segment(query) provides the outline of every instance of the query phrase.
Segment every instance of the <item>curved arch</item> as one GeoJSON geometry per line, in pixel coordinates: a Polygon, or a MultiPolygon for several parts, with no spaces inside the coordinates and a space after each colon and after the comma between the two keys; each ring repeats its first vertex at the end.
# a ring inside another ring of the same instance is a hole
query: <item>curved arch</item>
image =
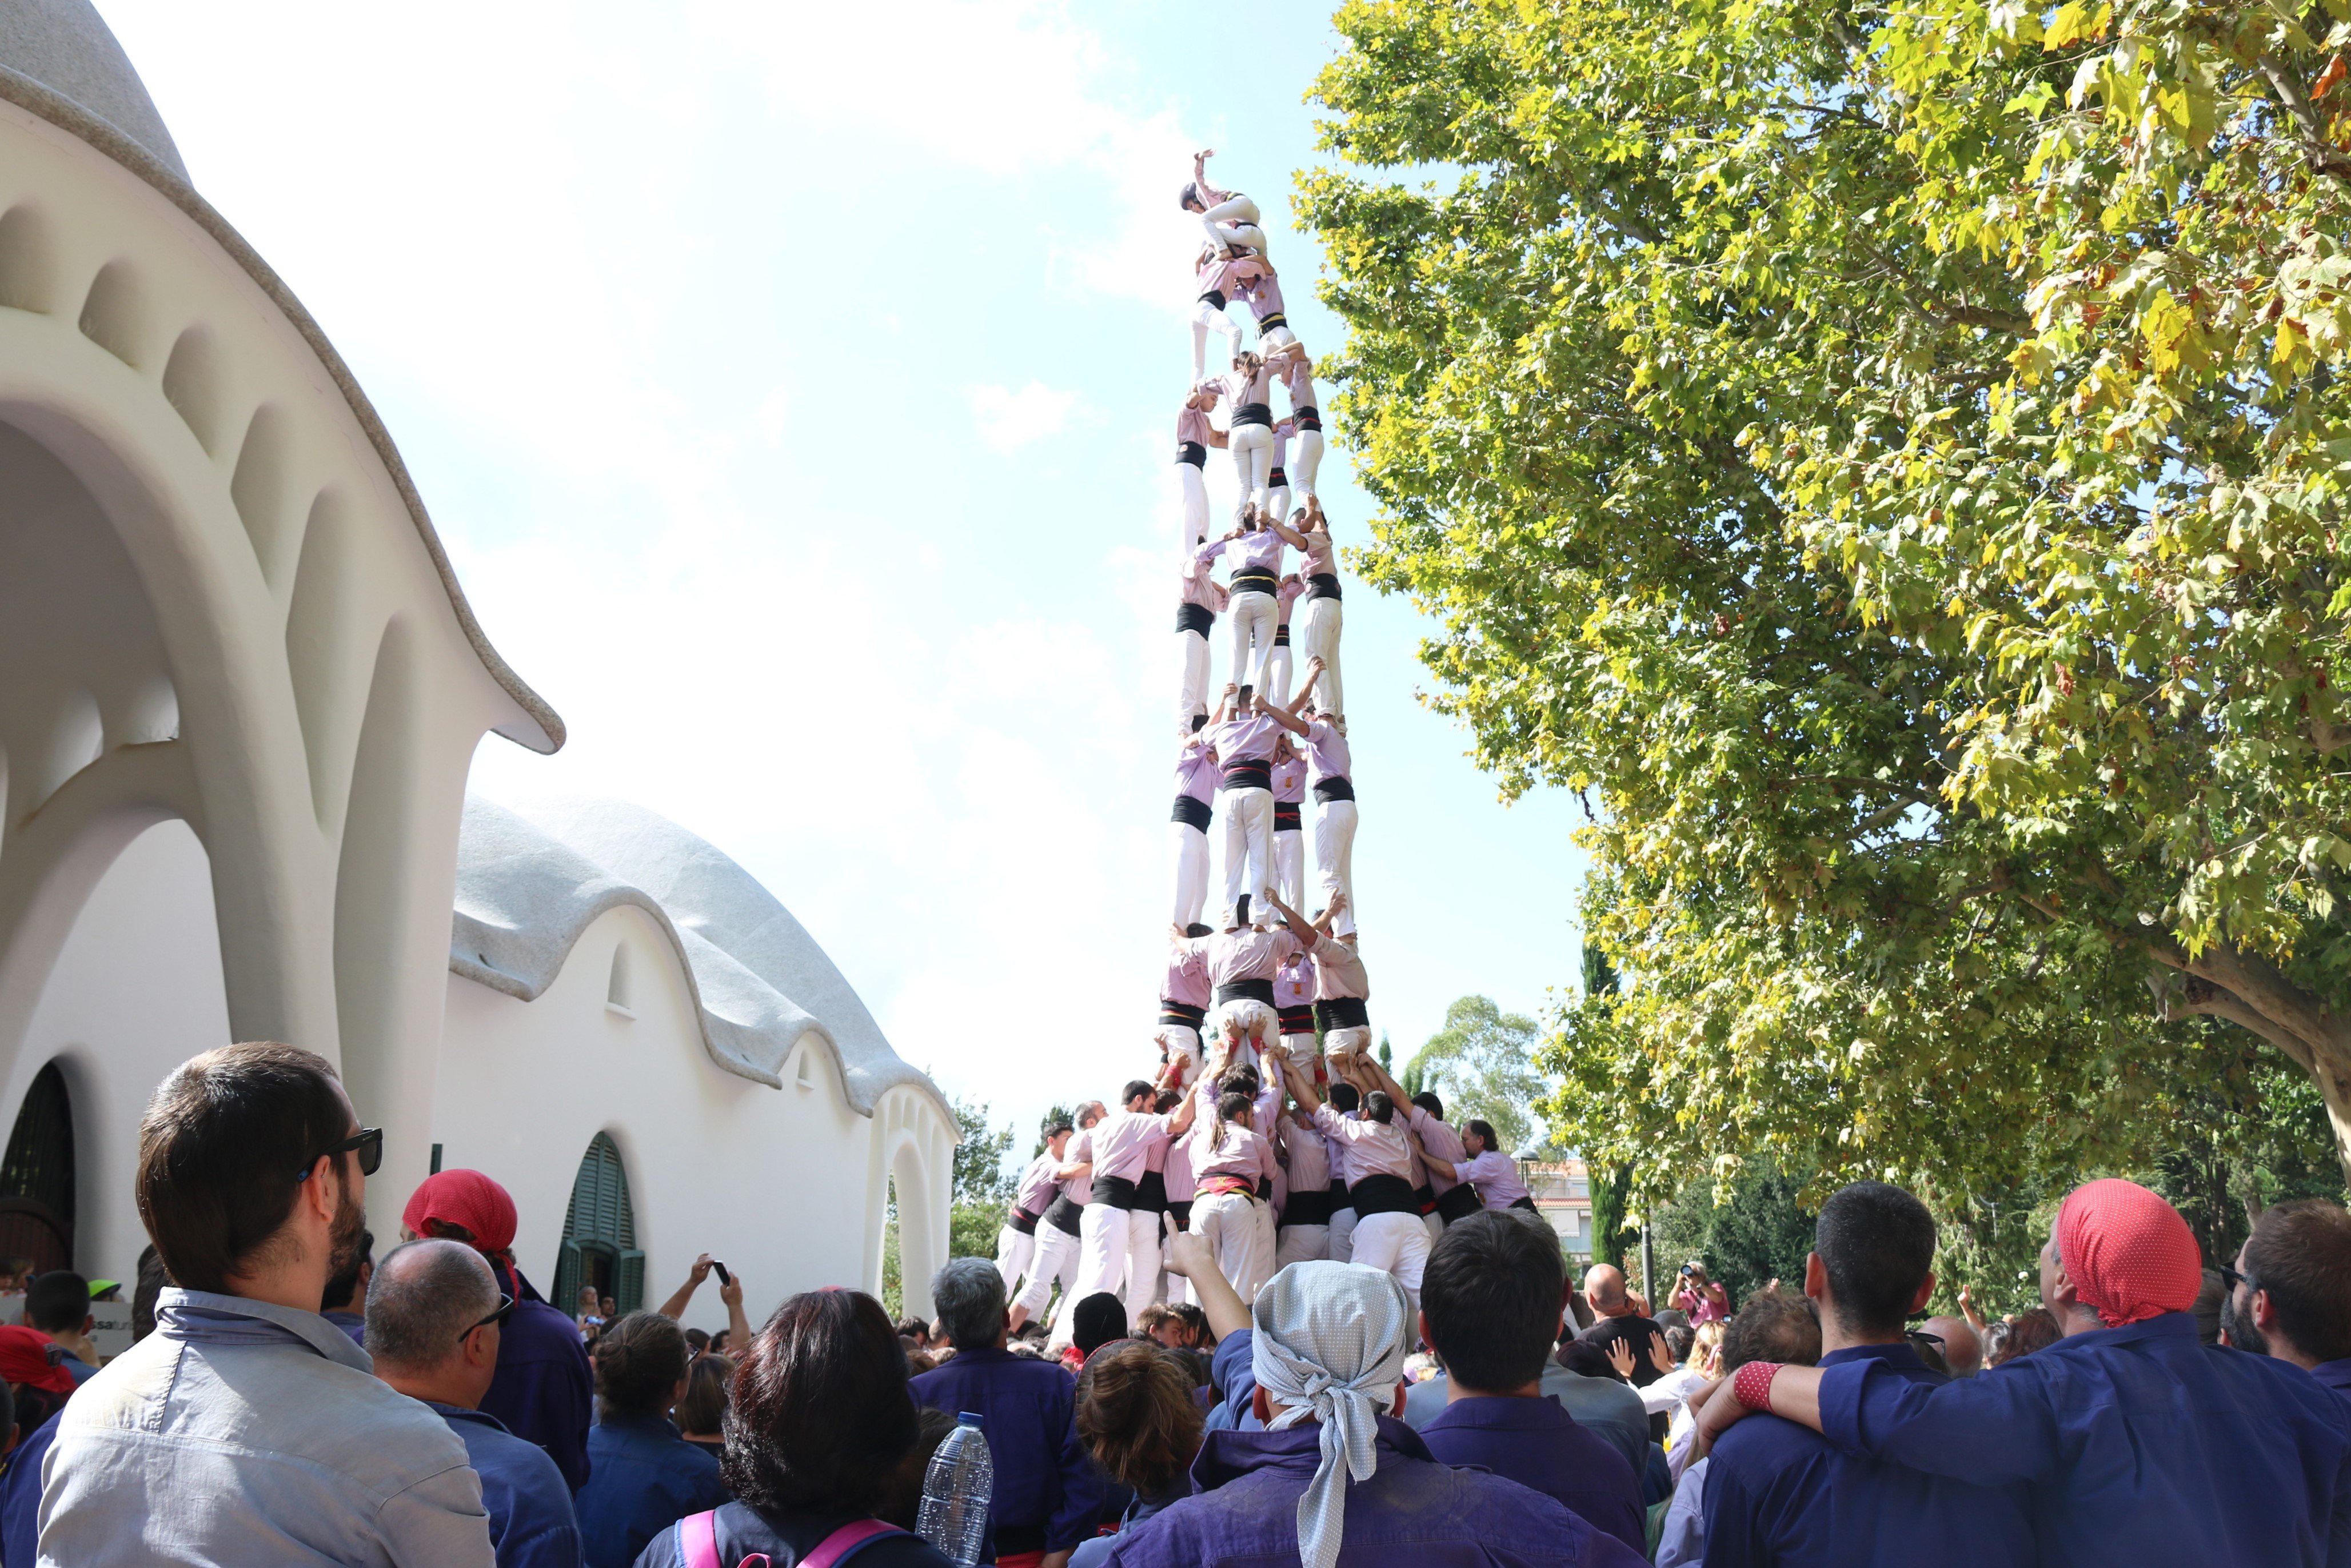
{"type": "Polygon", "coordinates": [[[554,1275],[551,1302],[568,1313],[575,1311],[580,1286],[593,1283],[601,1293],[612,1295],[622,1313],[640,1309],[643,1300],[643,1250],[636,1229],[635,1212],[623,1151],[611,1128],[592,1136],[575,1176],[554,1275]]]}
{"type": "Polygon", "coordinates": [[[55,313],[60,289],[56,243],[51,222],[37,204],[22,201],[0,214],[0,306],[45,314],[55,313]]]}
{"type": "Polygon", "coordinates": [[[0,1256],[28,1256],[37,1270],[74,1267],[78,1184],[75,1155],[74,1100],[57,1061],[51,1061],[36,1074],[20,1104],[0,1162],[0,1256]]]}
{"type": "Polygon", "coordinates": [[[78,317],[78,330],[133,371],[146,370],[151,353],[149,340],[152,335],[145,289],[134,264],[119,256],[104,264],[90,283],[78,317]]]}

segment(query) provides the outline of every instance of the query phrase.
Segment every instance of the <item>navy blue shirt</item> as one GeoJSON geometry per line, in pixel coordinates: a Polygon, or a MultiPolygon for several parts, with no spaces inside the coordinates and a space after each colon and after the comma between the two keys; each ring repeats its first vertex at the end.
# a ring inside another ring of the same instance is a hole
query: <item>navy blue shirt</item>
{"type": "Polygon", "coordinates": [[[1455,1400],[1416,1429],[1431,1454],[1447,1466],[1480,1468],[1554,1498],[1597,1530],[1646,1553],[1646,1513],[1639,1483],[1623,1457],[1606,1440],[1582,1428],[1556,1401],[1543,1397],[1476,1396],[1455,1400]]]}
{"type": "Polygon", "coordinates": [[[2321,1385],[2333,1390],[2343,1398],[2347,1407],[2351,1407],[2351,1359],[2342,1359],[2320,1364],[2312,1369],[2312,1375],[2321,1385]]]}
{"type": "MultiPolygon", "coordinates": [[[[1774,1416],[1743,1418],[1715,1443],[1702,1493],[1708,1568],[1789,1563],[1858,1568],[1896,1562],[1912,1568],[2031,1565],[2036,1559],[2030,1498],[2022,1485],[1984,1486],[1846,1454],[1808,1427],[1774,1416]]],[[[1821,1359],[1824,1368],[1868,1361],[1906,1383],[1932,1388],[1951,1380],[1928,1369],[1907,1343],[1840,1348],[1821,1359]]]]}
{"type": "Polygon", "coordinates": [[[569,1488],[549,1456],[541,1448],[510,1434],[495,1418],[477,1410],[427,1401],[465,1444],[471,1465],[479,1477],[498,1568],[581,1568],[584,1551],[569,1488]]]}
{"type": "Polygon", "coordinates": [[[982,1562],[993,1561],[999,1552],[1069,1551],[1093,1533],[1095,1514],[1103,1500],[1101,1482],[1074,1430],[1075,1378],[1061,1365],[991,1347],[960,1351],[942,1366],[909,1380],[915,1404],[952,1414],[979,1413],[993,1467],[994,1489],[987,1539],[982,1549],[982,1562]]]}
{"type": "Polygon", "coordinates": [[[1913,1381],[1875,1357],[1826,1369],[1818,1392],[1823,1431],[1841,1448],[1958,1479],[2028,1487],[2042,1559],[2053,1563],[2262,1564],[2262,1568],[2351,1564],[2351,1420],[2340,1398],[2293,1364],[2199,1342],[2194,1319],[2182,1311],[2123,1327],[2078,1333],[1973,1378],[1938,1385],[1913,1381]]]}
{"type": "Polygon", "coordinates": [[[29,1567],[37,1562],[38,1510],[43,1490],[41,1472],[45,1458],[57,1434],[60,1409],[6,1457],[5,1471],[0,1471],[0,1563],[8,1568],[29,1567]]]}
{"type": "Polygon", "coordinates": [[[592,1371],[576,1322],[546,1302],[516,1269],[501,1269],[501,1285],[518,1303],[501,1329],[497,1365],[480,1409],[496,1418],[508,1431],[547,1450],[576,1494],[584,1485],[590,1475],[589,1436],[594,1396],[592,1371]]]}
{"type": "Polygon", "coordinates": [[[363,1348],[365,1344],[364,1333],[365,1321],[363,1314],[336,1309],[324,1311],[319,1315],[345,1332],[353,1341],[363,1348]]]}
{"type": "Polygon", "coordinates": [[[670,1420],[660,1416],[613,1416],[595,1426],[589,1434],[587,1455],[591,1468],[589,1482],[576,1496],[577,1517],[590,1568],[630,1568],[652,1540],[684,1516],[716,1508],[728,1500],[716,1460],[703,1448],[685,1441],[670,1420]]]}

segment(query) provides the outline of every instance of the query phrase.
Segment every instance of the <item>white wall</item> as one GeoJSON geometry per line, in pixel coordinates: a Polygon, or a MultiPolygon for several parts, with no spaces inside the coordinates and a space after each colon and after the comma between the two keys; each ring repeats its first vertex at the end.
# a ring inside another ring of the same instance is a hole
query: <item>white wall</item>
{"type": "MultiPolygon", "coordinates": [[[[712,1250],[746,1281],[746,1310],[757,1324],[787,1295],[824,1285],[862,1286],[868,1221],[868,1153],[874,1124],[851,1112],[829,1058],[812,1042],[795,1051],[779,1092],[721,1070],[709,1060],[674,947],[643,911],[623,906],[597,918],[578,940],[557,979],[537,1001],[525,1003],[451,974],[431,1140],[444,1145],[444,1168],[480,1168],[507,1186],[519,1208],[517,1259],[535,1287],[549,1291],[578,1163],[597,1132],[610,1132],[624,1156],[640,1247],[647,1253],[646,1304],[656,1307],[680,1282],[696,1252],[712,1250]],[[606,1005],[613,952],[627,943],[632,1019],[606,1005]]],[[[726,1325],[715,1279],[705,1283],[684,1321],[712,1331],[726,1325]]],[[[396,1233],[397,1216],[374,1215],[379,1237],[396,1233]]]]}
{"type": "Polygon", "coordinates": [[[146,1240],[133,1196],[139,1117],[155,1087],[171,1068],[230,1039],[210,869],[204,849],[186,824],[175,820],[152,826],[131,842],[103,874],[76,920],[49,976],[0,1098],[10,1125],[35,1075],[51,1060],[58,1060],[73,1100],[78,1180],[76,1262],[85,1275],[130,1281],[146,1240]]]}

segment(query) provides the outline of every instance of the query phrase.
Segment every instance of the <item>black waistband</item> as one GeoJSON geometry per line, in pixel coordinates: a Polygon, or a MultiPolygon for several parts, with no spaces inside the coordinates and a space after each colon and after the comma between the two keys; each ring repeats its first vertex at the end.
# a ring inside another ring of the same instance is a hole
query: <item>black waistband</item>
{"type": "Polygon", "coordinates": [[[1424,1217],[1435,1213],[1437,1207],[1437,1197],[1432,1184],[1425,1183],[1415,1191],[1416,1203],[1419,1211],[1424,1217]]]}
{"type": "Polygon", "coordinates": [[[1186,441],[1178,443],[1176,462],[1187,465],[1205,468],[1207,449],[1202,443],[1186,441]]]}
{"type": "Polygon", "coordinates": [[[1254,424],[1270,427],[1273,423],[1270,403],[1262,402],[1239,403],[1234,410],[1230,422],[1233,426],[1254,424]]]}
{"type": "Polygon", "coordinates": [[[1317,1019],[1323,1031],[1347,1028],[1369,1028],[1365,999],[1358,998],[1337,998],[1317,1000],[1314,1005],[1317,1019]]]}
{"type": "Polygon", "coordinates": [[[1302,1225],[1328,1226],[1333,1212],[1333,1196],[1328,1191],[1293,1191],[1289,1194],[1278,1220],[1278,1227],[1302,1225]]]}
{"type": "Polygon", "coordinates": [[[1176,1218],[1177,1230],[1188,1228],[1188,1218],[1193,1204],[1193,1199],[1177,1200],[1170,1198],[1166,1211],[1176,1218]]]}
{"type": "Polygon", "coordinates": [[[1227,789],[1271,789],[1271,764],[1270,760],[1251,758],[1240,758],[1223,764],[1222,788],[1227,789]]]}
{"type": "Polygon", "coordinates": [[[1198,296],[1198,299],[1209,302],[1215,309],[1223,310],[1226,307],[1228,302],[1226,295],[1220,290],[1212,289],[1198,296]]]}
{"type": "Polygon", "coordinates": [[[1181,601],[1177,607],[1175,630],[1179,633],[1191,632],[1206,637],[1212,628],[1216,618],[1214,612],[1206,606],[1190,601],[1181,601]]]}
{"type": "Polygon", "coordinates": [[[1436,1212],[1448,1223],[1465,1218],[1479,1211],[1482,1205],[1475,1190],[1466,1182],[1452,1187],[1437,1198],[1436,1212]]]}
{"type": "Polygon", "coordinates": [[[1536,1206],[1530,1196],[1520,1196],[1506,1207],[1516,1209],[1522,1209],[1531,1212],[1536,1211],[1536,1206]]]}
{"type": "Polygon", "coordinates": [[[1235,595],[1249,592],[1261,592],[1270,595],[1279,594],[1280,580],[1276,575],[1262,569],[1249,568],[1236,571],[1230,580],[1230,591],[1235,595]]]}
{"type": "Polygon", "coordinates": [[[1289,484],[1288,477],[1282,465],[1277,463],[1269,470],[1268,482],[1269,488],[1287,488],[1289,484]]]}
{"type": "Polygon", "coordinates": [[[1286,318],[1280,311],[1277,310],[1269,315],[1258,317],[1258,323],[1260,332],[1266,332],[1286,326],[1286,318]]]}
{"type": "Polygon", "coordinates": [[[1340,579],[1332,573],[1319,573],[1309,576],[1306,598],[1310,600],[1318,599],[1339,600],[1343,598],[1340,579]]]}
{"type": "Polygon", "coordinates": [[[1136,1185],[1134,1181],[1098,1175],[1093,1179],[1092,1204],[1121,1210],[1131,1210],[1136,1207],[1136,1185]]]}
{"type": "Polygon", "coordinates": [[[1205,833],[1209,828],[1212,819],[1212,809],[1208,803],[1188,795],[1180,795],[1175,798],[1171,818],[1172,821],[1186,824],[1205,833]]]}
{"type": "Polygon", "coordinates": [[[1301,802],[1287,802],[1277,800],[1275,804],[1274,826],[1276,831],[1302,831],[1301,802]]]}
{"type": "Polygon", "coordinates": [[[1291,643],[1291,628],[1286,621],[1277,625],[1273,645],[1277,647],[1289,647],[1291,643]]]}
{"type": "Polygon", "coordinates": [[[1008,1223],[1017,1233],[1034,1236],[1039,1217],[1015,1207],[1009,1214],[1008,1223]]]}
{"type": "Polygon", "coordinates": [[[1258,978],[1238,980],[1217,987],[1215,994],[1217,1004],[1245,999],[1259,1001],[1272,1008],[1275,1000],[1271,979],[1258,978]]]}
{"type": "Polygon", "coordinates": [[[1205,1022],[1207,1009],[1163,998],[1159,1001],[1161,1011],[1159,1021],[1162,1025],[1181,1025],[1196,1030],[1205,1022]]]}
{"type": "Polygon", "coordinates": [[[1313,405],[1308,405],[1302,408],[1293,409],[1292,417],[1294,430],[1301,432],[1311,430],[1319,433],[1322,429],[1319,415],[1319,410],[1313,405]]]}
{"type": "Polygon", "coordinates": [[[1165,1212],[1167,1207],[1167,1191],[1164,1171],[1147,1171],[1134,1186],[1133,1209],[1155,1213],[1165,1212]]]}
{"type": "Polygon", "coordinates": [[[1349,1187],[1349,1202],[1360,1218],[1380,1213],[1403,1213],[1417,1216],[1421,1209],[1413,1187],[1402,1177],[1384,1174],[1366,1176],[1349,1187]]]}
{"type": "Polygon", "coordinates": [[[1338,800],[1355,800],[1356,797],[1350,779],[1343,776],[1332,776],[1317,780],[1311,789],[1317,800],[1325,802],[1338,800]]]}
{"type": "Polygon", "coordinates": [[[1065,1194],[1058,1196],[1042,1218],[1044,1222],[1063,1232],[1074,1237],[1081,1233],[1081,1208],[1065,1194]]]}
{"type": "Polygon", "coordinates": [[[1279,1007],[1277,1010],[1280,1033],[1286,1035],[1314,1033],[1313,1010],[1311,1004],[1293,1007],[1279,1007]]]}

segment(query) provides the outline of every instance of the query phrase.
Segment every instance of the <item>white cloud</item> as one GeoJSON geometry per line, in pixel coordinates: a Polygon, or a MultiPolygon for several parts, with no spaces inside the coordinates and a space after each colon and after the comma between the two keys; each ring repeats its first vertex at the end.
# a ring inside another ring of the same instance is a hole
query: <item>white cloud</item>
{"type": "Polygon", "coordinates": [[[967,396],[981,438],[994,450],[1008,454],[1031,443],[1058,434],[1066,428],[1080,402],[1077,392],[1051,389],[1033,380],[1016,391],[989,383],[970,388],[967,396]]]}

